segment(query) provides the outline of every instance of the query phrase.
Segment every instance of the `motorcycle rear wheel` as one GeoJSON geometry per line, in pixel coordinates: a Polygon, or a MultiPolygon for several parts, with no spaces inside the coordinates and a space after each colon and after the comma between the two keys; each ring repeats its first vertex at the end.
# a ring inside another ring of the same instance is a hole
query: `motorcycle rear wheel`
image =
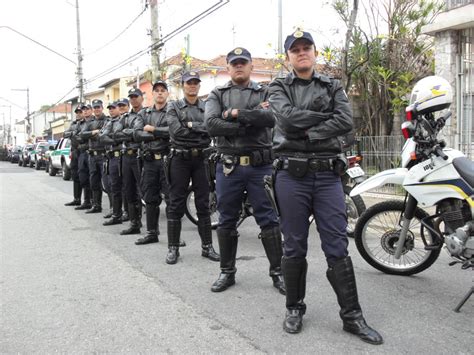
{"type": "MultiPolygon", "coordinates": [[[[193,186],[189,186],[187,195],[186,200],[186,206],[185,213],[187,217],[193,224],[197,225],[198,221],[197,213],[195,205],[194,197],[194,193],[192,187],[193,186]]],[[[219,218],[219,214],[217,210],[217,200],[216,191],[211,191],[209,197],[209,203],[211,223],[212,229],[216,229],[218,225],[219,218]]]]}
{"type": "Polygon", "coordinates": [[[428,216],[426,212],[417,206],[414,217],[411,222],[402,254],[399,260],[394,259],[394,255],[401,229],[399,222],[404,210],[404,205],[403,201],[388,200],[374,205],[365,211],[359,219],[356,225],[355,232],[355,240],[357,248],[362,257],[373,267],[385,273],[389,274],[406,276],[416,274],[423,271],[432,265],[439,256],[441,248],[430,250],[425,250],[422,236],[423,234],[429,244],[433,244],[433,238],[426,228],[422,228],[420,220],[428,216]]]}
{"type": "Polygon", "coordinates": [[[354,238],[354,232],[356,223],[358,219],[366,209],[365,203],[360,195],[352,196],[351,198],[350,193],[353,187],[344,184],[343,188],[345,197],[345,201],[347,218],[347,234],[349,238],[354,238]]]}

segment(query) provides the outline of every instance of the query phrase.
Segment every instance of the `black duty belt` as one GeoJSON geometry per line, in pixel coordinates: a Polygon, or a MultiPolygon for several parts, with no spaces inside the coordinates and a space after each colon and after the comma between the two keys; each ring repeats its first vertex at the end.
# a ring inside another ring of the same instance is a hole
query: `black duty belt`
{"type": "Polygon", "coordinates": [[[124,151],[123,155],[129,155],[131,156],[136,155],[138,154],[138,150],[136,149],[126,149],[128,150],[124,151]]]}
{"type": "Polygon", "coordinates": [[[89,154],[92,155],[96,156],[101,155],[105,155],[105,150],[88,150],[89,154]]]}
{"type": "MultiPolygon", "coordinates": [[[[307,166],[309,171],[318,172],[332,171],[333,169],[333,160],[331,159],[322,159],[311,158],[307,159],[307,166]]],[[[289,166],[289,161],[286,157],[282,161],[281,169],[286,170],[288,170],[289,166]]]]}
{"type": "Polygon", "coordinates": [[[171,148],[171,153],[174,155],[180,156],[185,159],[188,159],[198,157],[202,157],[203,155],[203,149],[201,148],[180,149],[175,148],[171,148]]]}

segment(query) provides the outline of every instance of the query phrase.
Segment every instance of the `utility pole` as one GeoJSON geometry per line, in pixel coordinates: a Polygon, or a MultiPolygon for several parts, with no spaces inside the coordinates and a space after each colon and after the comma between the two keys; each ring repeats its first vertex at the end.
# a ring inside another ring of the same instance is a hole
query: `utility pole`
{"type": "Polygon", "coordinates": [[[29,87],[25,88],[27,89],[10,89],[13,91],[26,91],[27,95],[27,116],[26,118],[27,122],[26,126],[27,140],[29,140],[31,131],[30,120],[30,106],[29,91],[29,87]]]}
{"type": "Polygon", "coordinates": [[[84,87],[82,62],[83,60],[81,48],[80,28],[79,5],[79,0],[76,0],[76,15],[77,37],[77,54],[78,52],[77,67],[78,86],[79,92],[79,102],[83,102],[84,94],[84,87]]]}
{"type": "MultiPolygon", "coordinates": [[[[282,53],[283,55],[282,40],[282,0],[279,0],[278,3],[278,53],[279,57],[282,53]]],[[[283,65],[280,65],[279,73],[278,76],[281,77],[283,76],[283,65]]],[[[281,62],[282,60],[283,59],[279,58],[281,62]]]]}
{"type": "Polygon", "coordinates": [[[10,105],[0,105],[0,107],[8,107],[9,109],[9,126],[7,140],[7,144],[11,144],[11,139],[12,121],[12,109],[11,111],[12,106],[10,105]]]}
{"type": "Polygon", "coordinates": [[[160,64],[160,57],[159,59],[160,52],[160,48],[158,45],[159,40],[160,40],[159,36],[158,17],[158,0],[149,0],[151,19],[151,32],[150,30],[152,47],[151,52],[152,68],[151,66],[152,74],[152,82],[161,77],[160,64]]]}

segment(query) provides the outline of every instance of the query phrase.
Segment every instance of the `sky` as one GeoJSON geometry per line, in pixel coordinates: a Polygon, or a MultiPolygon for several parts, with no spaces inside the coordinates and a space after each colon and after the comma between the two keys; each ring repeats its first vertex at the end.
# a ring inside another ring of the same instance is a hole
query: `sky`
{"type": "MultiPolygon", "coordinates": [[[[8,124],[9,107],[3,106],[12,106],[12,122],[26,117],[26,91],[15,91],[11,89],[30,89],[30,112],[37,110],[42,106],[64,101],[78,95],[76,87],[77,40],[75,0],[23,0],[19,1],[0,1],[0,43],[2,49],[0,59],[0,113],[4,112],[8,124]],[[7,28],[1,26],[8,26],[59,53],[73,62],[51,52],[7,28]]],[[[178,54],[185,46],[185,36],[190,35],[190,55],[202,59],[210,59],[228,52],[237,46],[246,47],[255,57],[273,57],[278,47],[278,0],[230,0],[227,4],[185,31],[166,42],[162,50],[162,59],[178,54]]],[[[84,58],[83,63],[84,78],[88,80],[134,54],[145,49],[152,42],[148,33],[150,26],[150,10],[143,12],[146,0],[79,0],[81,45],[84,58]],[[117,40],[111,41],[141,13],[138,18],[117,40]]],[[[330,5],[330,0],[283,0],[283,39],[298,26],[312,33],[318,47],[327,45],[340,46],[346,29],[330,5]]],[[[164,36],[219,1],[215,0],[158,0],[160,33],[164,36]]],[[[148,53],[133,62],[108,75],[88,83],[85,92],[92,91],[110,79],[145,72],[152,62],[148,53]]]]}

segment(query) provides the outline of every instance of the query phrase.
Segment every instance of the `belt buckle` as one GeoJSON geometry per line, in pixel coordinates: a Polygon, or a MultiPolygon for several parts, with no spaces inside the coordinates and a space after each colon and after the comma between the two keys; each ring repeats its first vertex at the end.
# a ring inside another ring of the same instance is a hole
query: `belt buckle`
{"type": "Polygon", "coordinates": [[[159,160],[162,159],[162,158],[161,154],[154,154],[154,158],[155,160],[159,160]]]}
{"type": "Polygon", "coordinates": [[[191,155],[192,157],[196,157],[199,156],[199,152],[198,149],[194,148],[192,148],[191,151],[191,155]]]}
{"type": "Polygon", "coordinates": [[[127,154],[129,155],[133,155],[134,153],[133,149],[129,149],[128,151],[127,149],[127,154]]]}
{"type": "Polygon", "coordinates": [[[319,171],[321,166],[320,161],[316,159],[310,159],[309,162],[309,168],[314,171],[319,171]]]}
{"type": "Polygon", "coordinates": [[[120,152],[119,151],[115,151],[114,153],[114,157],[120,157],[120,152]]]}
{"type": "Polygon", "coordinates": [[[248,166],[250,163],[250,157],[248,156],[240,156],[240,159],[239,164],[242,166],[248,166]]]}

